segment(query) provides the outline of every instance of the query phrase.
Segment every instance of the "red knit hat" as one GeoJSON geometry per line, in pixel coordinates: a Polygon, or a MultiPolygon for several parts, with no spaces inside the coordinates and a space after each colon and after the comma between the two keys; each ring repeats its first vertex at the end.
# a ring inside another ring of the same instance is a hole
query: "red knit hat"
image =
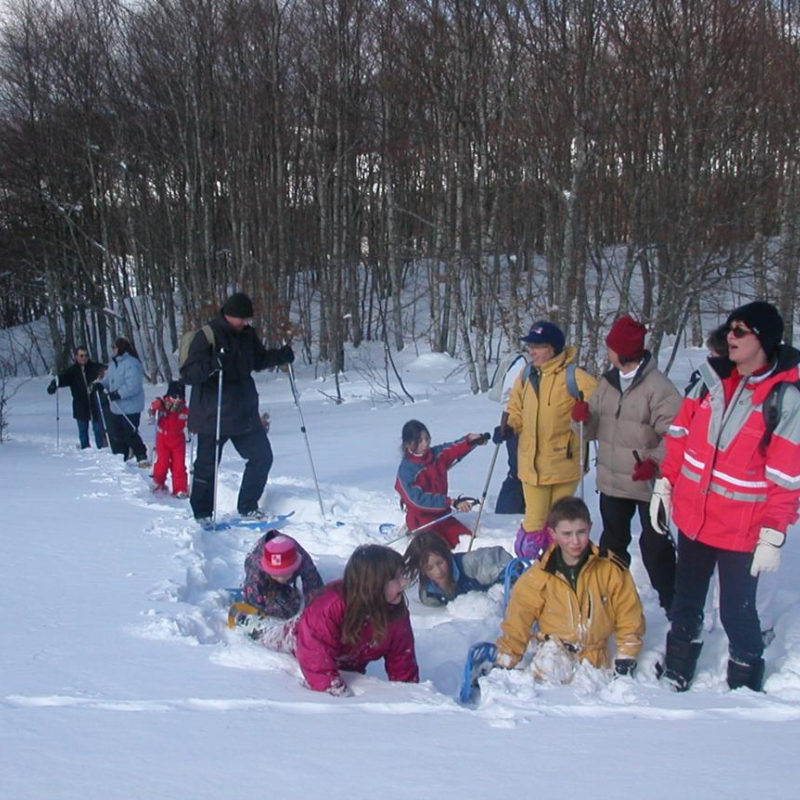
{"type": "Polygon", "coordinates": [[[644,353],[644,342],[647,331],[646,327],[627,315],[616,320],[606,338],[606,343],[609,348],[616,352],[622,362],[632,362],[640,360],[644,353]]]}
{"type": "Polygon", "coordinates": [[[297,543],[292,538],[279,534],[265,542],[261,563],[261,567],[267,574],[275,576],[284,576],[292,573],[299,567],[301,559],[297,549],[297,543]]]}

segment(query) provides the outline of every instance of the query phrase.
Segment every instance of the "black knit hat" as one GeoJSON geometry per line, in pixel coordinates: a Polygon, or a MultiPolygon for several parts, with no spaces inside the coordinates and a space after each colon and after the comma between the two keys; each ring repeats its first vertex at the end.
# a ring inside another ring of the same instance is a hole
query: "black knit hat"
{"type": "Polygon", "coordinates": [[[185,400],[185,386],[183,382],[174,380],[169,382],[166,393],[166,397],[178,397],[185,400]]]}
{"type": "Polygon", "coordinates": [[[245,294],[241,292],[237,292],[228,298],[222,308],[222,312],[227,316],[239,319],[250,319],[254,317],[254,309],[251,299],[245,294]]]}
{"type": "Polygon", "coordinates": [[[768,357],[772,357],[783,338],[784,325],[783,320],[775,306],[765,301],[755,301],[737,308],[728,316],[726,325],[730,326],[732,322],[737,321],[744,323],[754,332],[762,348],[768,357]]]}

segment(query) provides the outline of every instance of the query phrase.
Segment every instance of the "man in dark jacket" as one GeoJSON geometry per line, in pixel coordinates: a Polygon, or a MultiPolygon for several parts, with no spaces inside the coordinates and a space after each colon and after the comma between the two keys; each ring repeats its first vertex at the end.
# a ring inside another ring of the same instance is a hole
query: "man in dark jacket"
{"type": "Polygon", "coordinates": [[[266,349],[255,331],[248,323],[254,315],[252,302],[246,294],[236,292],[226,301],[219,314],[208,323],[213,335],[213,347],[203,330],[198,331],[191,343],[187,358],[180,371],[184,382],[192,387],[188,422],[190,430],[197,434],[197,453],[190,501],[194,518],[206,525],[214,513],[214,456],[218,407],[218,377],[222,370],[222,399],[220,411],[220,436],[217,455],[219,460],[224,444],[231,440],[239,455],[247,460],[236,506],[241,516],[256,519],[264,516],[258,507],[273,459],[271,447],[258,410],[259,398],[251,372],[293,363],[294,355],[289,345],[276,349],[266,349]]]}
{"type": "Polygon", "coordinates": [[[91,421],[97,448],[105,447],[103,431],[96,399],[90,393],[91,385],[105,365],[90,360],[86,347],[78,346],[74,352],[75,363],[54,378],[47,388],[48,394],[55,394],[58,388],[69,387],[72,393],[73,405],[73,416],[77,423],[79,437],[80,449],[90,448],[89,425],[91,421]]]}

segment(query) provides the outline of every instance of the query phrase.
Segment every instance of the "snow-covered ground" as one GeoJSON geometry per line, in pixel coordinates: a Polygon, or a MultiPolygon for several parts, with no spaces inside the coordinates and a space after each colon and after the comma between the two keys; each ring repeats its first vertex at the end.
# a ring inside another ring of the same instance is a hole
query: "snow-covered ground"
{"type": "MultiPolygon", "coordinates": [[[[657,684],[651,670],[665,639],[666,623],[635,551],[633,569],[646,607],[648,630],[637,678],[612,682],[588,668],[568,688],[534,686],[527,672],[495,672],[483,681],[479,707],[463,708],[455,700],[468,644],[497,636],[501,612],[501,588],[460,598],[442,611],[421,607],[412,588],[409,592],[422,684],[389,684],[379,664],[365,676],[346,676],[356,696],[340,700],[302,688],[294,660],[265,650],[226,626],[226,587],[239,585],[245,555],[259,534],[246,532],[203,533],[192,524],[187,502],[152,496],[146,475],[105,451],[79,451],[66,390],[61,392],[60,448],[56,446],[55,404],[42,377],[23,384],[12,403],[8,443],[0,445],[0,638],[0,797],[10,800],[51,799],[279,797],[284,798],[465,798],[527,796],[747,798],[776,788],[791,796],[800,728],[800,549],[790,534],[778,589],[776,639],[767,652],[767,694],[726,691],[726,639],[719,628],[707,634],[698,676],[690,693],[674,695],[657,684]]],[[[407,352],[403,359],[404,376],[415,405],[372,405],[369,388],[355,372],[343,387],[345,402],[336,406],[318,390],[333,394],[331,386],[298,368],[299,385],[326,514],[320,513],[288,381],[282,373],[257,376],[263,410],[270,410],[275,462],[262,506],[273,514],[295,512],[285,529],[315,557],[325,579],[338,578],[353,547],[366,541],[382,542],[377,525],[403,519],[393,489],[401,426],[409,417],[423,420],[437,443],[493,428],[500,406],[471,394],[448,356],[407,352]]],[[[453,493],[481,494],[494,447],[480,448],[449,473],[453,493]]],[[[221,512],[233,512],[243,464],[230,445],[223,459],[219,497],[221,512]]],[[[518,518],[483,514],[478,544],[512,545],[518,518]]],[[[690,350],[673,376],[679,386],[703,354],[690,350]]],[[[506,466],[501,453],[489,493],[490,510],[506,466]]],[[[587,501],[599,521],[593,474],[586,479],[587,501]]],[[[163,387],[148,387],[148,397],[155,397],[163,387]]],[[[151,445],[153,427],[142,431],[151,445]]]]}

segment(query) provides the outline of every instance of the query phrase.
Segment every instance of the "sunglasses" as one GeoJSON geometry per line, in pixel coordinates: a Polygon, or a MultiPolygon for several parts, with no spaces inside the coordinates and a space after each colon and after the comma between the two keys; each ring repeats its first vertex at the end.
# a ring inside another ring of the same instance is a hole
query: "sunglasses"
{"type": "Polygon", "coordinates": [[[739,326],[728,326],[728,332],[732,334],[735,338],[740,339],[746,336],[751,335],[756,335],[756,331],[743,328],[739,326]]]}

